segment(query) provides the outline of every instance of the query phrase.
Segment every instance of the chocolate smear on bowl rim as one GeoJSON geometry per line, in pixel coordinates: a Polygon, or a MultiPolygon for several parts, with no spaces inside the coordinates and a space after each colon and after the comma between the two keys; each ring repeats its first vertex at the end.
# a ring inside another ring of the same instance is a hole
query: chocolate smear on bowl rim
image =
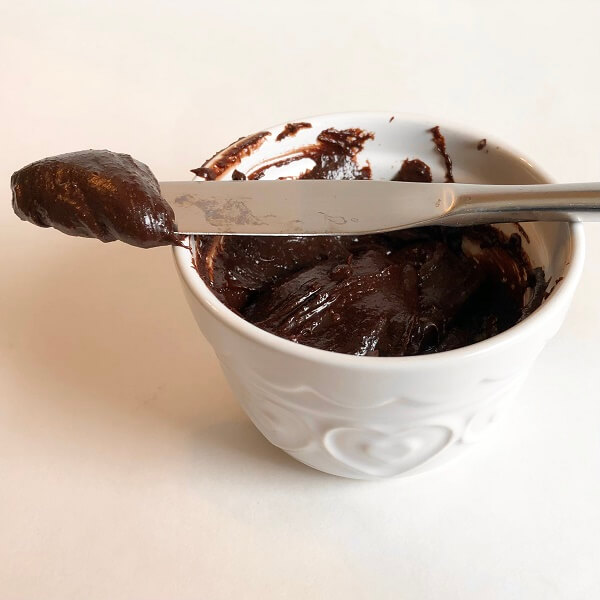
{"type": "Polygon", "coordinates": [[[290,136],[295,136],[297,132],[301,130],[301,129],[312,128],[312,124],[307,122],[299,122],[297,123],[290,123],[286,124],[283,130],[277,135],[276,140],[278,142],[290,136]]]}
{"type": "Polygon", "coordinates": [[[445,136],[441,132],[439,126],[435,126],[429,130],[432,134],[435,145],[437,150],[442,157],[444,161],[446,171],[445,180],[448,183],[454,183],[452,160],[450,158],[447,152],[445,136]]]}
{"type": "Polygon", "coordinates": [[[207,180],[214,180],[221,176],[226,172],[239,164],[243,158],[249,156],[264,143],[266,138],[272,134],[266,131],[262,131],[251,135],[239,138],[236,142],[218,152],[200,167],[190,170],[195,174],[207,180]]]}
{"type": "Polygon", "coordinates": [[[297,149],[268,161],[248,173],[248,179],[254,180],[261,179],[269,169],[283,166],[302,159],[310,159],[314,162],[314,166],[295,177],[299,179],[371,179],[371,169],[368,164],[363,166],[359,165],[357,159],[358,155],[363,149],[366,142],[374,139],[374,134],[355,128],[340,130],[333,128],[329,128],[320,132],[317,137],[315,143],[297,149]]]}

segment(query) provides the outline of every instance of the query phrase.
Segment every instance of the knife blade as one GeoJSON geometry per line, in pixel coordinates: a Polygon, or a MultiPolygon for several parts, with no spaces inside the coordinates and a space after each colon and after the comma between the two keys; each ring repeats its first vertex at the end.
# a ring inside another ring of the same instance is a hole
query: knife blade
{"type": "Polygon", "coordinates": [[[162,196],[174,210],[179,232],[199,234],[260,235],[348,235],[387,231],[420,225],[441,217],[451,208],[454,192],[445,184],[429,184],[363,180],[265,180],[261,181],[201,181],[160,183],[162,196]]]}
{"type": "Polygon", "coordinates": [[[213,181],[165,182],[160,184],[163,197],[174,209],[179,233],[245,235],[355,235],[382,232],[427,225],[447,225],[451,226],[524,221],[595,221],[600,219],[600,183],[504,185],[421,183],[363,180],[265,180],[261,181],[213,181]]]}

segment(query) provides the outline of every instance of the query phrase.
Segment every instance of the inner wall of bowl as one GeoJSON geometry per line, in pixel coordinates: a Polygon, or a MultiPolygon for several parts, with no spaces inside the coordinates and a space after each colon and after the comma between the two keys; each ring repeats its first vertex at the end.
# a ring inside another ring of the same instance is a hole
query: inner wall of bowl
{"type": "MultiPolygon", "coordinates": [[[[399,169],[405,159],[419,158],[430,166],[434,181],[444,182],[445,170],[442,158],[436,150],[429,129],[438,124],[446,139],[447,151],[452,160],[455,180],[462,183],[503,184],[532,184],[549,182],[529,163],[487,136],[485,146],[478,150],[482,137],[456,130],[441,123],[420,119],[408,120],[401,118],[390,120],[393,115],[357,113],[334,115],[302,120],[314,125],[309,129],[302,129],[295,135],[277,142],[276,137],[283,130],[284,124],[268,130],[271,134],[258,149],[242,159],[236,168],[244,173],[270,162],[275,158],[315,142],[319,133],[324,129],[332,127],[339,129],[358,128],[374,133],[374,139],[366,143],[358,158],[360,165],[368,162],[371,167],[373,179],[390,180],[399,169]]],[[[521,223],[529,239],[521,235],[524,247],[534,267],[542,267],[550,283],[549,290],[563,273],[571,252],[571,237],[569,227],[566,223],[521,223]]],[[[266,179],[297,176],[313,165],[311,159],[303,159],[284,166],[271,168],[265,174],[266,179]]],[[[498,228],[508,234],[521,233],[515,224],[500,224],[498,228]]],[[[221,179],[231,179],[232,170],[222,175],[221,179]]],[[[217,154],[211,162],[219,159],[217,154]]]]}

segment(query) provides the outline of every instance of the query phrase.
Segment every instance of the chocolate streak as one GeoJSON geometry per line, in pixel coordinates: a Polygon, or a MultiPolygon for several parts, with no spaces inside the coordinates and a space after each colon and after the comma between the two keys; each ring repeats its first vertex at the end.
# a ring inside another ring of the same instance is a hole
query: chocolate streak
{"type": "Polygon", "coordinates": [[[239,164],[244,157],[248,156],[255,150],[263,144],[267,136],[271,135],[270,132],[263,131],[252,135],[240,138],[233,144],[218,152],[200,167],[190,170],[195,174],[202,177],[207,180],[214,180],[223,175],[225,172],[239,164]]]}
{"type": "Polygon", "coordinates": [[[295,136],[299,130],[312,127],[312,123],[302,122],[297,123],[288,123],[280,133],[276,136],[276,141],[281,141],[289,136],[295,136]]]}
{"type": "Polygon", "coordinates": [[[437,150],[443,158],[446,170],[446,174],[445,179],[447,183],[455,183],[452,170],[453,169],[452,162],[447,152],[445,137],[441,134],[439,126],[436,126],[429,130],[432,134],[435,145],[437,150]]]}
{"type": "Polygon", "coordinates": [[[374,135],[355,128],[340,130],[329,128],[318,134],[316,143],[295,151],[290,155],[275,158],[264,165],[255,169],[248,174],[248,179],[254,180],[261,179],[267,170],[276,167],[280,167],[302,159],[310,159],[315,163],[314,167],[299,175],[297,179],[371,179],[371,170],[369,165],[359,166],[356,159],[358,154],[363,148],[367,141],[374,139],[374,135]]]}

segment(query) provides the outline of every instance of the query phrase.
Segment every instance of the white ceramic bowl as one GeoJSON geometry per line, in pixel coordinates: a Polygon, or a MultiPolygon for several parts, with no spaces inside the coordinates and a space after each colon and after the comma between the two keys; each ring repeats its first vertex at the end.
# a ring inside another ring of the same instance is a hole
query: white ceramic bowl
{"type": "MultiPolygon", "coordinates": [[[[293,343],[255,327],[225,307],[209,290],[192,266],[190,251],[175,247],[175,259],[189,304],[203,333],[214,348],[233,391],[252,421],[268,440],[298,460],[321,471],[350,478],[373,479],[417,473],[456,456],[481,437],[503,409],[515,398],[533,362],[563,321],[581,273],[584,255],[584,240],[582,226],[559,223],[522,224],[531,240],[523,244],[534,265],[544,267],[551,286],[562,277],[542,306],[522,322],[493,338],[459,349],[431,355],[408,357],[359,357],[325,351],[293,343]]],[[[375,133],[375,140],[366,144],[359,161],[370,160],[374,178],[390,179],[406,157],[420,157],[432,167],[435,181],[443,181],[443,165],[426,130],[440,124],[454,163],[457,182],[506,183],[532,183],[552,181],[539,167],[486,134],[477,134],[434,120],[396,115],[390,123],[390,113],[355,113],[330,115],[304,119],[314,125],[279,143],[274,139],[284,126],[269,128],[272,134],[256,152],[244,159],[238,168],[243,171],[291,148],[314,141],[321,129],[358,127],[375,133]],[[477,141],[486,136],[487,147],[477,151],[477,141]]],[[[266,177],[299,173],[306,169],[306,163],[300,161],[266,177]]],[[[514,231],[515,225],[505,225],[506,231],[514,231]]]]}

